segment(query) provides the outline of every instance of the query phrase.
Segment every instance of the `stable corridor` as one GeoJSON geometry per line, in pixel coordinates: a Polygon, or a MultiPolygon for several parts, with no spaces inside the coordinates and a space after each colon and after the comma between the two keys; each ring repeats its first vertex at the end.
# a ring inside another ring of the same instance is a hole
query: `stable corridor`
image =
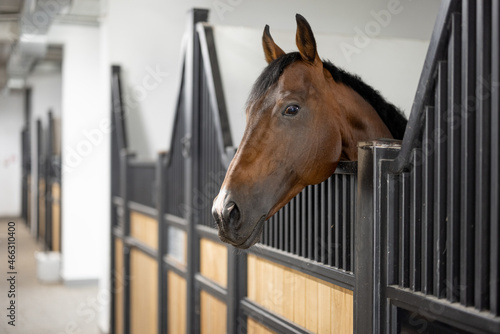
{"type": "Polygon", "coordinates": [[[100,304],[97,300],[98,291],[97,284],[88,284],[77,286],[67,286],[61,283],[47,284],[41,283],[37,280],[36,269],[35,252],[41,250],[42,246],[36,242],[35,238],[31,236],[25,223],[19,218],[8,219],[0,218],[0,269],[1,273],[0,288],[0,333],[15,334],[49,334],[76,333],[95,334],[100,333],[97,324],[100,304]],[[15,222],[16,253],[15,262],[16,279],[15,286],[15,302],[16,312],[15,327],[8,324],[7,309],[11,299],[7,296],[11,285],[6,281],[11,275],[7,275],[9,265],[7,255],[8,221],[15,222]]]}

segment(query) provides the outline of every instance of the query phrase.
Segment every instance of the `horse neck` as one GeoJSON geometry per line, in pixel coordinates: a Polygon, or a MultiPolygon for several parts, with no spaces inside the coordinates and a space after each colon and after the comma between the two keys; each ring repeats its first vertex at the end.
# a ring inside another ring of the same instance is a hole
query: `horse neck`
{"type": "Polygon", "coordinates": [[[392,138],[391,133],[376,111],[367,101],[351,88],[343,84],[336,84],[336,88],[335,95],[341,98],[337,98],[339,111],[341,115],[339,118],[339,124],[342,141],[342,150],[341,159],[346,160],[357,160],[358,148],[358,142],[363,141],[381,138],[392,138]]]}

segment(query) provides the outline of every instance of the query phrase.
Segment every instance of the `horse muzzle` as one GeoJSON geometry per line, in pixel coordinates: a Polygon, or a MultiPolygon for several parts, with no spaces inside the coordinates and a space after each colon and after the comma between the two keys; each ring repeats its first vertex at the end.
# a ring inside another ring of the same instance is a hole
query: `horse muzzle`
{"type": "Polygon", "coordinates": [[[221,241],[228,243],[238,248],[245,249],[250,247],[259,241],[266,215],[262,215],[256,219],[251,219],[247,221],[246,216],[236,202],[227,191],[222,190],[214,200],[212,210],[212,214],[218,226],[218,234],[221,241]]]}

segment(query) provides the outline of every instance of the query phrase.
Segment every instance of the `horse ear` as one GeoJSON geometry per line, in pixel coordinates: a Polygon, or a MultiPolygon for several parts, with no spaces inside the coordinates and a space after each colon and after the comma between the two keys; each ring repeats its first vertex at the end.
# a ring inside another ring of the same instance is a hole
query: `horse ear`
{"type": "Polygon", "coordinates": [[[285,54],[285,53],[280,47],[276,45],[273,39],[270,34],[269,27],[270,26],[266,25],[263,33],[262,42],[263,47],[265,56],[267,63],[269,63],[280,56],[285,54]]]}
{"type": "Polygon", "coordinates": [[[296,44],[298,48],[303,60],[313,63],[317,60],[320,61],[319,57],[317,52],[316,43],[312,30],[309,24],[305,18],[301,14],[296,14],[297,27],[296,38],[296,44]]]}

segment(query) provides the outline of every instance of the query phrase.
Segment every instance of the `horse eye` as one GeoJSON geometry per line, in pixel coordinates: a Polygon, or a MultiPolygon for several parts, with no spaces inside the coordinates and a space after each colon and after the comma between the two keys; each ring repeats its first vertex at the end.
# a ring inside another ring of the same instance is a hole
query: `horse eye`
{"type": "Polygon", "coordinates": [[[300,107],[296,105],[289,105],[291,106],[287,106],[285,110],[283,111],[283,115],[289,116],[293,116],[297,114],[300,109],[300,107]]]}

